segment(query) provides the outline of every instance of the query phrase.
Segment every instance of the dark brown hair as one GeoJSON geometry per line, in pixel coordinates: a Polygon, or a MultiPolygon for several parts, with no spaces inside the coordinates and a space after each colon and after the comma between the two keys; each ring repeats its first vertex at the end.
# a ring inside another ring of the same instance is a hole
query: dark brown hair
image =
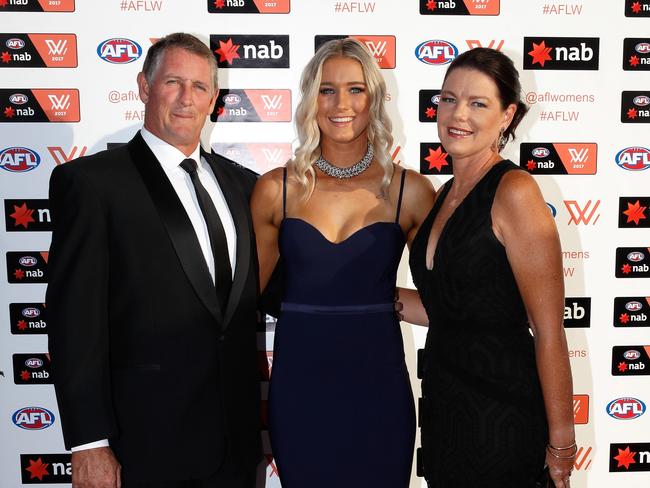
{"type": "Polygon", "coordinates": [[[452,71],[459,68],[474,69],[488,76],[497,86],[502,109],[512,104],[516,104],[516,111],[509,126],[505,130],[503,134],[506,141],[515,138],[515,131],[520,122],[528,111],[528,107],[521,99],[521,87],[518,73],[511,59],[503,53],[494,49],[480,47],[464,52],[452,61],[445,75],[444,82],[452,71]]]}

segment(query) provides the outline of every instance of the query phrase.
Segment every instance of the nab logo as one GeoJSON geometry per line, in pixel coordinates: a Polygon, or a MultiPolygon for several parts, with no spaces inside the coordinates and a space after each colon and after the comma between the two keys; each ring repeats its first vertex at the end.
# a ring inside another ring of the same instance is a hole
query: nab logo
{"type": "Polygon", "coordinates": [[[27,430],[42,430],[51,426],[55,420],[54,414],[50,411],[41,407],[25,407],[18,410],[13,414],[12,419],[13,423],[18,427],[27,430]]]}
{"type": "Polygon", "coordinates": [[[16,38],[12,38],[7,40],[5,44],[6,44],[7,48],[15,50],[17,50],[21,49],[25,47],[25,43],[22,39],[16,38]]]}
{"type": "Polygon", "coordinates": [[[565,297],[564,318],[564,328],[586,328],[590,327],[591,297],[565,297]]]}
{"type": "Polygon", "coordinates": [[[588,200],[584,206],[581,206],[576,200],[565,200],[564,203],[570,215],[570,218],[566,225],[576,224],[577,225],[581,224],[586,225],[595,225],[600,217],[600,213],[596,213],[600,204],[600,200],[596,200],[592,208],[592,200],[588,200]]]}
{"type": "Polygon", "coordinates": [[[645,413],[646,407],[643,401],[634,398],[628,397],[624,397],[613,400],[607,405],[606,410],[609,416],[618,420],[630,420],[638,418],[645,413]]]}
{"type": "Polygon", "coordinates": [[[100,43],[97,49],[98,56],[105,61],[114,64],[127,64],[139,59],[142,53],[142,48],[138,43],[132,40],[124,38],[111,38],[100,43]]]}
{"type": "Polygon", "coordinates": [[[283,35],[270,36],[265,35],[210,35],[210,46],[217,59],[217,66],[227,68],[289,68],[289,35],[283,35]]]}
{"type": "Polygon", "coordinates": [[[617,444],[610,444],[610,453],[609,472],[637,472],[650,471],[650,443],[619,443],[617,444]]]}
{"type": "Polygon", "coordinates": [[[418,45],[415,49],[415,54],[418,60],[426,64],[433,65],[445,65],[451,63],[458,55],[458,48],[453,44],[444,40],[428,40],[418,45]]]}
{"type": "Polygon", "coordinates": [[[599,38],[549,37],[524,37],[524,69],[533,70],[598,70],[599,46],[599,38]]]}
{"type": "Polygon", "coordinates": [[[0,168],[10,172],[19,173],[30,171],[36,168],[40,164],[41,160],[39,154],[29,148],[21,147],[10,147],[0,151],[0,168]]]}
{"type": "Polygon", "coordinates": [[[623,149],[616,154],[615,161],[618,166],[629,171],[640,171],[650,168],[650,149],[643,147],[634,146],[623,149]]]}

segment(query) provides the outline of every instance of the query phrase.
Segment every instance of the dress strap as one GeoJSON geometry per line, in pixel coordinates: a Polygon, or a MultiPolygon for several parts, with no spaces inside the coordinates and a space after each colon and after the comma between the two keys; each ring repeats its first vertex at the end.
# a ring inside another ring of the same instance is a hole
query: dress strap
{"type": "Polygon", "coordinates": [[[284,167],[283,168],[283,178],[282,199],[283,219],[286,218],[286,201],[287,193],[286,189],[287,185],[287,170],[286,166],[284,167]]]}
{"type": "Polygon", "coordinates": [[[399,194],[397,204],[395,223],[399,223],[399,219],[400,215],[402,199],[404,186],[405,182],[406,170],[402,168],[399,194]]]}

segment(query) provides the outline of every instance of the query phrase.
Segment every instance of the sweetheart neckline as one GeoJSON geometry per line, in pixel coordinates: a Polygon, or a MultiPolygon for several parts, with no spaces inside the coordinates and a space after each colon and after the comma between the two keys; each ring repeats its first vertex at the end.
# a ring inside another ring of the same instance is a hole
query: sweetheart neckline
{"type": "Polygon", "coordinates": [[[282,226],[286,220],[290,220],[302,222],[312,229],[318,234],[320,235],[322,239],[332,245],[338,246],[348,241],[362,231],[379,224],[386,224],[399,227],[400,234],[403,238],[403,232],[401,228],[397,222],[381,221],[374,222],[370,224],[361,227],[349,235],[344,239],[340,241],[336,242],[330,240],[315,226],[309,222],[301,218],[295,217],[284,217],[280,225],[282,226]]]}

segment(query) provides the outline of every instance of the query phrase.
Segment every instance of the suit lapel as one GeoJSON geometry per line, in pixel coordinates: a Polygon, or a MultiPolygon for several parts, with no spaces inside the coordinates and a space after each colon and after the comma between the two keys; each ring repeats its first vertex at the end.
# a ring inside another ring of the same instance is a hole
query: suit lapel
{"type": "Polygon", "coordinates": [[[187,215],[181,202],[159,163],[139,133],[127,145],[133,161],[140,174],[171,240],[182,267],[197,295],[209,311],[219,323],[223,324],[223,317],[218,302],[214,285],[193,227],[187,215]]]}
{"type": "Polygon", "coordinates": [[[222,166],[229,163],[223,163],[218,160],[218,156],[208,154],[202,150],[201,154],[210,165],[222,191],[232,216],[237,234],[236,245],[236,264],[232,287],[224,315],[223,328],[227,327],[242,294],[251,263],[251,240],[252,232],[251,223],[248,212],[248,202],[240,189],[239,184],[230,177],[222,166]]]}

